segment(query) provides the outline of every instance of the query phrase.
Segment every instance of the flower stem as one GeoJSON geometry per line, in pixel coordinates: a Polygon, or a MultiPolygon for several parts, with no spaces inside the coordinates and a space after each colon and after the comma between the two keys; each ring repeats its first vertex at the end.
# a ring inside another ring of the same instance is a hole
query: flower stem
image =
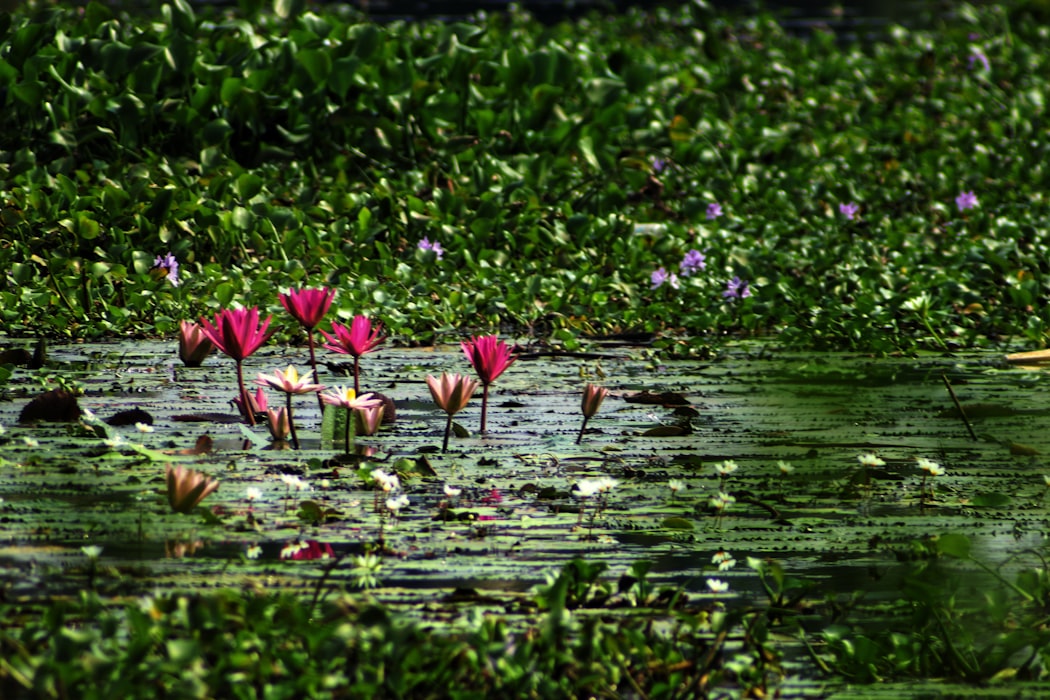
{"type": "Polygon", "coordinates": [[[292,410],[292,393],[286,393],[286,407],[289,423],[289,427],[292,439],[293,448],[297,450],[300,449],[300,444],[297,435],[292,410]]]}
{"type": "Polygon", "coordinates": [[[486,431],[487,407],[489,391],[489,385],[484,383],[483,387],[482,408],[481,412],[480,433],[485,433],[486,431]]]}
{"type": "Polygon", "coordinates": [[[241,400],[241,409],[243,417],[247,419],[248,423],[252,426],[256,425],[255,417],[250,397],[245,387],[243,378],[242,361],[236,360],[236,367],[239,393],[241,400]]]}
{"type": "MultiPolygon", "coordinates": [[[[315,352],[315,345],[313,335],[313,329],[307,329],[309,353],[310,355],[310,361],[313,372],[313,378],[314,382],[318,382],[318,373],[315,352]]],[[[324,403],[318,391],[317,396],[320,411],[323,417],[324,409],[324,403]]]]}
{"type": "Polygon", "coordinates": [[[575,444],[580,444],[589,420],[589,418],[585,416],[578,434],[575,444]]]}
{"type": "Polygon", "coordinates": [[[442,453],[446,452],[450,434],[453,415],[452,414],[448,414],[445,428],[442,449],[442,453]]]}
{"type": "Polygon", "coordinates": [[[360,395],[359,376],[359,356],[354,355],[354,385],[355,395],[360,395]]]}
{"type": "Polygon", "coordinates": [[[351,451],[351,415],[352,411],[348,408],[344,408],[345,413],[344,436],[344,444],[345,454],[349,455],[351,451]]]}

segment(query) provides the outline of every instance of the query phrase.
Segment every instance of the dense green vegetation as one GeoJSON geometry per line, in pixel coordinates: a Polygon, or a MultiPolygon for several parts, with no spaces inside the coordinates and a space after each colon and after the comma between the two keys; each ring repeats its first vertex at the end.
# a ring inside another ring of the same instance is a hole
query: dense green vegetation
{"type": "Polygon", "coordinates": [[[519,14],[496,14],[473,23],[371,23],[345,9],[300,11],[294,4],[277,3],[278,12],[205,11],[174,1],[154,16],[128,16],[97,2],[78,9],[32,3],[0,18],[0,179],[3,191],[0,305],[8,334],[46,333],[75,337],[172,331],[176,321],[237,301],[276,308],[276,290],[306,282],[338,286],[340,309],[381,317],[404,342],[427,342],[437,333],[470,328],[521,328],[567,342],[586,332],[665,331],[705,348],[726,333],[774,333],[796,346],[893,350],[948,344],[978,345],[1010,335],[1041,341],[1048,318],[1045,234],[1048,135],[1044,121],[1048,32],[1025,8],[963,6],[927,30],[892,27],[863,42],[824,31],[792,37],[770,15],[728,18],[701,4],[544,27],[519,14]],[[156,257],[171,251],[181,265],[178,289],[149,272],[156,257]],[[681,275],[680,264],[691,249],[706,255],[706,266],[681,275]],[[733,276],[750,283],[751,298],[723,296],[733,276]],[[652,290],[652,274],[660,268],[679,276],[652,290]],[[956,197],[972,191],[978,205],[963,210],[956,197]],[[423,240],[441,245],[443,257],[418,247],[423,240]],[[840,207],[859,206],[852,220],[840,207]]]}

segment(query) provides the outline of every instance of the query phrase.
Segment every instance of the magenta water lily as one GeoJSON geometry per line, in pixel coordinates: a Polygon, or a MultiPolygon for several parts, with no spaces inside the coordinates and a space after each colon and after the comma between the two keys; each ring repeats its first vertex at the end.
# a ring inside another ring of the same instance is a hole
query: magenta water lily
{"type": "Polygon", "coordinates": [[[311,369],[316,379],[318,374],[313,333],[330,309],[336,290],[322,287],[291,290],[286,294],[280,294],[279,298],[282,305],[289,314],[298,321],[307,334],[311,369]]]}
{"type": "Polygon", "coordinates": [[[254,413],[249,410],[250,399],[245,388],[243,377],[243,361],[252,354],[270,338],[273,332],[269,330],[271,315],[260,323],[258,307],[224,309],[215,315],[214,324],[202,316],[200,322],[204,333],[219,350],[233,359],[236,364],[238,384],[238,394],[241,399],[240,407],[243,415],[252,426],[257,422],[254,413]]]}
{"type": "Polygon", "coordinates": [[[373,323],[367,316],[357,315],[353,319],[349,327],[337,322],[332,323],[333,334],[329,334],[323,330],[321,332],[329,342],[324,346],[328,349],[338,353],[351,355],[354,359],[353,369],[354,373],[354,392],[360,392],[359,371],[359,362],[362,355],[374,351],[382,344],[386,337],[383,333],[383,326],[381,322],[373,323]]]}
{"type": "Polygon", "coordinates": [[[516,359],[512,353],[511,347],[493,335],[488,336],[476,336],[462,343],[461,346],[468,360],[475,370],[483,387],[481,422],[480,433],[486,432],[486,422],[489,387],[516,359]]]}

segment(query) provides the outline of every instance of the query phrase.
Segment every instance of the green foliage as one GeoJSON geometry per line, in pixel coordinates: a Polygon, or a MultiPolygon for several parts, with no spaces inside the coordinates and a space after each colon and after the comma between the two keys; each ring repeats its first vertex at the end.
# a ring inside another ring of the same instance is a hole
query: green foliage
{"type": "Polygon", "coordinates": [[[377,25],[350,11],[279,1],[271,14],[250,0],[223,14],[178,0],[143,18],[95,2],[76,9],[28,4],[6,17],[0,36],[0,182],[3,186],[0,306],[8,332],[93,336],[139,331],[170,334],[177,321],[235,302],[276,307],[276,289],[311,281],[337,286],[342,313],[368,311],[405,339],[422,342],[454,329],[511,325],[537,332],[670,331],[688,341],[669,350],[703,353],[725,333],[779,333],[788,344],[891,352],[916,346],[978,345],[1007,333],[1041,342],[1048,322],[1045,230],[1048,139],[1042,121],[1047,36],[1026,11],[971,7],[930,31],[897,28],[865,45],[821,31],[806,39],[791,36],[766,14],[734,19],[697,4],[543,27],[522,13],[496,14],[475,24],[418,22],[377,25]],[[673,273],[691,248],[705,252],[707,267],[671,286],[650,289],[649,274],[660,266],[673,273]],[[180,288],[150,273],[153,258],[170,250],[182,264],[180,288]],[[727,300],[721,293],[733,275],[751,281],[753,297],[727,300]],[[959,213],[953,198],[972,189],[979,207],[959,213]],[[849,201],[860,203],[859,218],[848,221],[836,208],[849,201]],[[416,247],[424,237],[443,245],[443,259],[416,247]],[[726,215],[708,221],[705,207],[717,200],[726,215]]]}
{"type": "MultiPolygon", "coordinates": [[[[165,595],[111,607],[103,606],[92,593],[53,604],[40,616],[27,617],[15,605],[0,606],[4,626],[0,636],[0,691],[6,697],[154,698],[158,692],[171,697],[301,698],[510,697],[573,698],[648,690],[647,697],[664,699],[700,696],[719,683],[761,689],[767,681],[765,656],[749,640],[723,669],[723,644],[742,619],[740,615],[699,611],[677,612],[676,631],[668,635],[653,628],[652,617],[606,621],[594,616],[576,616],[569,610],[589,599],[595,586],[607,592],[610,588],[598,579],[603,567],[577,560],[567,565],[534,600],[542,614],[526,624],[515,623],[501,615],[477,615],[454,626],[435,629],[374,603],[347,597],[315,608],[290,595],[248,595],[229,590],[207,595],[165,595]]],[[[354,561],[362,585],[372,585],[379,559],[354,561]]],[[[640,577],[635,588],[645,588],[646,565],[635,565],[630,572],[640,577]]],[[[750,625],[750,640],[757,640],[756,625],[750,625]]]]}
{"type": "Polygon", "coordinates": [[[964,535],[951,533],[912,543],[898,599],[882,610],[877,622],[829,625],[822,634],[830,665],[825,668],[855,681],[872,682],[905,678],[944,678],[972,683],[1011,680],[1033,680],[1045,678],[1050,651],[1050,631],[1046,630],[1045,617],[1050,598],[1050,582],[1044,560],[1036,566],[1022,566],[1013,578],[986,565],[972,554],[972,542],[964,535]],[[968,562],[985,573],[981,578],[959,576],[952,561],[968,562]]]}

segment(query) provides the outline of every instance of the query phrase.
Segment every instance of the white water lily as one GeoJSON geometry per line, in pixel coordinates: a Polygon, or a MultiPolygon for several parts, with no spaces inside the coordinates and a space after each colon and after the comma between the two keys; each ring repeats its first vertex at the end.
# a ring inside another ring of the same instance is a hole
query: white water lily
{"type": "Polygon", "coordinates": [[[140,422],[135,422],[135,429],[142,433],[150,433],[154,432],[154,427],[148,424],[140,422]]]}
{"type": "Polygon", "coordinates": [[[706,580],[706,584],[713,593],[723,593],[729,590],[729,583],[720,579],[711,578],[706,580]]]}
{"type": "Polygon", "coordinates": [[[736,471],[740,467],[732,460],[725,460],[719,464],[715,465],[715,469],[720,476],[725,477],[736,471]]]}
{"type": "Polygon", "coordinates": [[[391,511],[395,513],[399,512],[401,508],[408,506],[410,502],[408,496],[404,494],[401,494],[397,496],[388,498],[385,503],[386,507],[391,511]]]}
{"type": "Polygon", "coordinates": [[[777,467],[782,475],[789,475],[794,471],[794,467],[789,463],[783,460],[779,460],[777,463],[777,467]]]}
{"type": "Polygon", "coordinates": [[[462,493],[462,488],[455,488],[448,484],[445,484],[443,490],[446,497],[450,498],[454,498],[458,496],[462,493]]]}
{"type": "Polygon", "coordinates": [[[924,471],[933,476],[938,476],[946,474],[946,470],[936,462],[925,458],[917,458],[917,462],[919,469],[924,471]]]}
{"type": "Polygon", "coordinates": [[[80,547],[82,553],[90,559],[95,560],[99,558],[103,550],[102,546],[94,545],[80,547]]]}
{"type": "Polygon", "coordinates": [[[262,494],[260,489],[256,487],[246,487],[246,499],[251,502],[257,500],[261,498],[262,494]]]}
{"type": "Polygon", "coordinates": [[[866,453],[858,456],[858,460],[863,467],[873,467],[884,466],[885,462],[873,453],[866,453]]]}
{"type": "Polygon", "coordinates": [[[668,488],[673,492],[671,493],[677,494],[678,492],[686,489],[686,485],[685,482],[679,479],[669,479],[667,483],[668,488]]]}
{"type": "Polygon", "coordinates": [[[261,546],[254,544],[246,548],[245,554],[246,558],[253,560],[258,559],[262,551],[261,546]]]}

